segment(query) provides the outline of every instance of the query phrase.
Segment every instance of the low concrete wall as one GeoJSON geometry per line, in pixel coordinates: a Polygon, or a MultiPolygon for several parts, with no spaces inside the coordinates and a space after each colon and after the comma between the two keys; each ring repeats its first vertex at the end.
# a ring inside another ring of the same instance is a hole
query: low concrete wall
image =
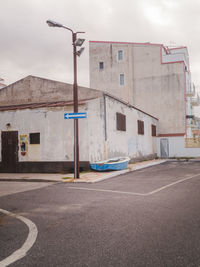
{"type": "Polygon", "coordinates": [[[161,138],[157,138],[157,147],[158,157],[161,157],[161,152],[160,143],[162,139],[166,139],[168,140],[168,144],[169,150],[168,148],[169,156],[167,156],[171,158],[174,157],[200,157],[200,148],[186,148],[185,145],[185,138],[183,137],[159,137],[161,138]]]}
{"type": "MultiPolygon", "coordinates": [[[[71,161],[63,162],[17,162],[15,167],[12,171],[4,167],[2,163],[0,161],[0,172],[3,173],[8,173],[12,172],[19,173],[66,173],[70,172],[73,173],[74,171],[74,163],[75,162],[71,161]]],[[[84,163],[83,161],[79,163],[80,169],[80,171],[90,170],[90,166],[89,162],[85,161],[84,163]]]]}

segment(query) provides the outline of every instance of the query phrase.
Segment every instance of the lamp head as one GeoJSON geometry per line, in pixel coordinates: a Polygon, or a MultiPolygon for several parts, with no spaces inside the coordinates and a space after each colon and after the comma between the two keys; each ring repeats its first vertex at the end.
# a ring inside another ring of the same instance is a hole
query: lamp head
{"type": "Polygon", "coordinates": [[[86,48],[83,47],[81,48],[79,48],[81,49],[77,51],[76,54],[77,55],[80,57],[80,56],[84,50],[86,48]]]}
{"type": "Polygon", "coordinates": [[[59,23],[55,22],[51,20],[47,20],[46,23],[49,25],[47,26],[54,27],[63,27],[63,25],[59,23]]]}
{"type": "Polygon", "coordinates": [[[78,46],[82,46],[83,42],[84,44],[85,39],[82,39],[80,38],[76,40],[75,45],[78,46]]]}

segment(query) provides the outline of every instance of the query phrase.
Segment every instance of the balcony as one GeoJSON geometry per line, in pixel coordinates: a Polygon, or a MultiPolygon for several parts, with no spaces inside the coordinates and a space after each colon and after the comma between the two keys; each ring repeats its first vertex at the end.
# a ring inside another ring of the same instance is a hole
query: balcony
{"type": "Polygon", "coordinates": [[[186,96],[189,97],[194,97],[195,95],[195,88],[194,84],[190,84],[189,88],[186,90],[186,96]]]}

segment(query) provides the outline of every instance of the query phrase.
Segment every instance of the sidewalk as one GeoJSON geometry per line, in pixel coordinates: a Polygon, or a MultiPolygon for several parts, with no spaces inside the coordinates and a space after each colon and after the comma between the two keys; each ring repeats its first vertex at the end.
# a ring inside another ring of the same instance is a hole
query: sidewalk
{"type": "Polygon", "coordinates": [[[166,161],[167,160],[163,160],[157,159],[159,160],[153,160],[140,162],[133,164],[129,164],[128,169],[119,171],[103,172],[99,172],[91,171],[80,173],[80,178],[78,179],[73,179],[74,174],[72,173],[63,174],[33,173],[0,173],[0,182],[3,181],[15,181],[15,182],[19,181],[40,182],[86,182],[93,183],[97,182],[123,174],[128,172],[133,171],[144,168],[159,164],[160,164],[166,161]]]}

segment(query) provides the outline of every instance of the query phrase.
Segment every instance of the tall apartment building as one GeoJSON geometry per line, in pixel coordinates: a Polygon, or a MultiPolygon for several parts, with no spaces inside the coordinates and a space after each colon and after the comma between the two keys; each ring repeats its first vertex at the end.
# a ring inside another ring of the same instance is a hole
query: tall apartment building
{"type": "Polygon", "coordinates": [[[90,58],[90,87],[99,89],[108,92],[156,117],[159,119],[159,128],[158,132],[159,142],[159,150],[162,156],[187,156],[200,154],[197,150],[186,149],[185,138],[192,138],[192,127],[195,125],[194,120],[193,106],[200,104],[199,97],[195,92],[195,88],[191,81],[188,51],[186,47],[178,47],[170,49],[161,44],[142,43],[109,42],[95,41],[90,41],[90,48],[89,52],[90,58]]]}

